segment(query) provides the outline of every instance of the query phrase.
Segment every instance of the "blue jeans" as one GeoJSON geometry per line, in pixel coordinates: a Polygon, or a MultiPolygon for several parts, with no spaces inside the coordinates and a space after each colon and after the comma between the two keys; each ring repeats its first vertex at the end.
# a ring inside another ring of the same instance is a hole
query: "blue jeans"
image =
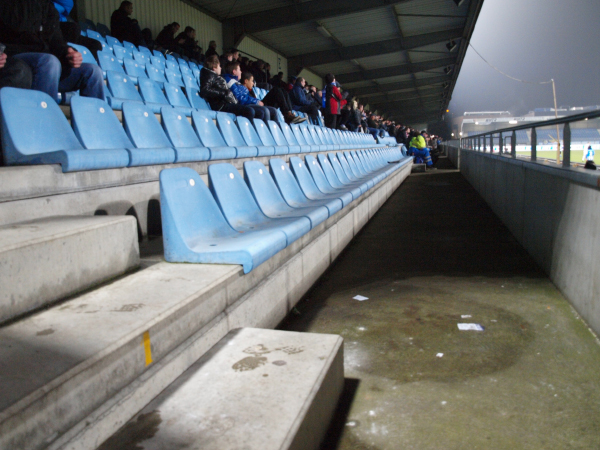
{"type": "Polygon", "coordinates": [[[368,131],[371,135],[372,134],[375,139],[379,136],[379,137],[383,137],[383,130],[375,128],[370,128],[369,126],[368,131]]]}
{"type": "Polygon", "coordinates": [[[278,122],[277,112],[276,108],[268,106],[261,106],[254,104],[250,105],[246,105],[254,110],[255,116],[256,119],[260,119],[264,121],[273,120],[278,122]]]}
{"type": "Polygon", "coordinates": [[[32,89],[41,91],[46,93],[58,102],[58,92],[67,92],[79,90],[82,96],[98,98],[105,101],[103,86],[103,80],[102,71],[99,66],[83,62],[79,68],[68,68],[63,72],[61,64],[57,57],[51,54],[45,53],[24,53],[13,56],[23,61],[29,65],[32,71],[33,75],[32,89]]]}

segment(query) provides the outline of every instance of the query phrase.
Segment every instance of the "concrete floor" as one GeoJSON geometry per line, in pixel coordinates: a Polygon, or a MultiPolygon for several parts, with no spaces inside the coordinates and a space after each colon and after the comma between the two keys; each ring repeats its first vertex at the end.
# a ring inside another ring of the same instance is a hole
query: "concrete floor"
{"type": "Polygon", "coordinates": [[[410,176],[281,325],[280,329],[341,334],[345,340],[345,390],[322,450],[477,449],[600,449],[600,344],[564,298],[461,175],[443,158],[439,163],[440,170],[410,176]],[[478,323],[485,331],[458,331],[457,323],[478,323]],[[352,299],[358,294],[369,298],[363,302],[352,299]]]}

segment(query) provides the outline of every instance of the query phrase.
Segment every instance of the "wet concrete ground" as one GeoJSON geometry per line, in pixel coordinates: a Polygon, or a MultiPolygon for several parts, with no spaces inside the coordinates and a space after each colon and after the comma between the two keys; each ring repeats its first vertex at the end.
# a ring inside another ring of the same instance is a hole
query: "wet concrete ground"
{"type": "Polygon", "coordinates": [[[443,158],[439,163],[440,170],[410,176],[281,325],[280,329],[341,334],[344,338],[346,389],[322,450],[479,449],[600,449],[600,345],[582,320],[462,176],[443,158]],[[459,331],[457,323],[478,323],[485,331],[459,331]],[[358,294],[369,298],[363,302],[352,299],[358,294]]]}

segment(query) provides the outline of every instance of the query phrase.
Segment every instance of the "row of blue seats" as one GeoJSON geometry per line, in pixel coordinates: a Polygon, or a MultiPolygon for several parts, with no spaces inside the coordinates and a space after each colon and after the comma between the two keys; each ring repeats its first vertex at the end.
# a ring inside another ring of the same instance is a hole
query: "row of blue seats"
{"type": "Polygon", "coordinates": [[[352,151],[305,156],[304,161],[298,157],[291,157],[289,165],[282,159],[274,158],[269,161],[269,170],[259,161],[244,162],[244,179],[230,163],[217,163],[208,166],[208,188],[196,172],[190,168],[164,169],[160,174],[160,198],[165,260],[171,262],[241,264],[245,274],[264,262],[359,197],[412,159],[403,156],[398,148],[352,151]]]}
{"type": "Polygon", "coordinates": [[[0,92],[0,111],[2,123],[2,142],[5,165],[28,164],[61,164],[63,172],[223,159],[241,158],[281,154],[384,147],[375,142],[370,134],[361,134],[329,129],[311,125],[290,125],[256,119],[251,123],[248,119],[225,113],[192,109],[190,120],[182,110],[167,106],[160,107],[160,123],[151,107],[140,102],[122,102],[123,126],[106,102],[94,98],[74,97],[71,102],[71,126],[56,103],[46,94],[40,91],[4,88],[0,92]]]}

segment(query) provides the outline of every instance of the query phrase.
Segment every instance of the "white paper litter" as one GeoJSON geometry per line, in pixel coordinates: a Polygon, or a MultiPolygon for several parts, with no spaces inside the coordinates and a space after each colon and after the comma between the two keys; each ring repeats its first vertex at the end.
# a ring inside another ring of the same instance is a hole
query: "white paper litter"
{"type": "Polygon", "coordinates": [[[444,354],[442,353],[438,353],[437,352],[436,357],[440,358],[443,357],[444,354]]]}
{"type": "Polygon", "coordinates": [[[462,331],[484,331],[484,327],[479,324],[475,323],[458,323],[458,329],[462,331]]]}
{"type": "Polygon", "coordinates": [[[359,301],[363,301],[368,300],[368,297],[365,297],[360,295],[356,295],[356,296],[352,298],[359,301]]]}
{"type": "Polygon", "coordinates": [[[470,318],[473,316],[469,315],[461,315],[461,318],[464,318],[462,319],[466,318],[470,318]]]}

